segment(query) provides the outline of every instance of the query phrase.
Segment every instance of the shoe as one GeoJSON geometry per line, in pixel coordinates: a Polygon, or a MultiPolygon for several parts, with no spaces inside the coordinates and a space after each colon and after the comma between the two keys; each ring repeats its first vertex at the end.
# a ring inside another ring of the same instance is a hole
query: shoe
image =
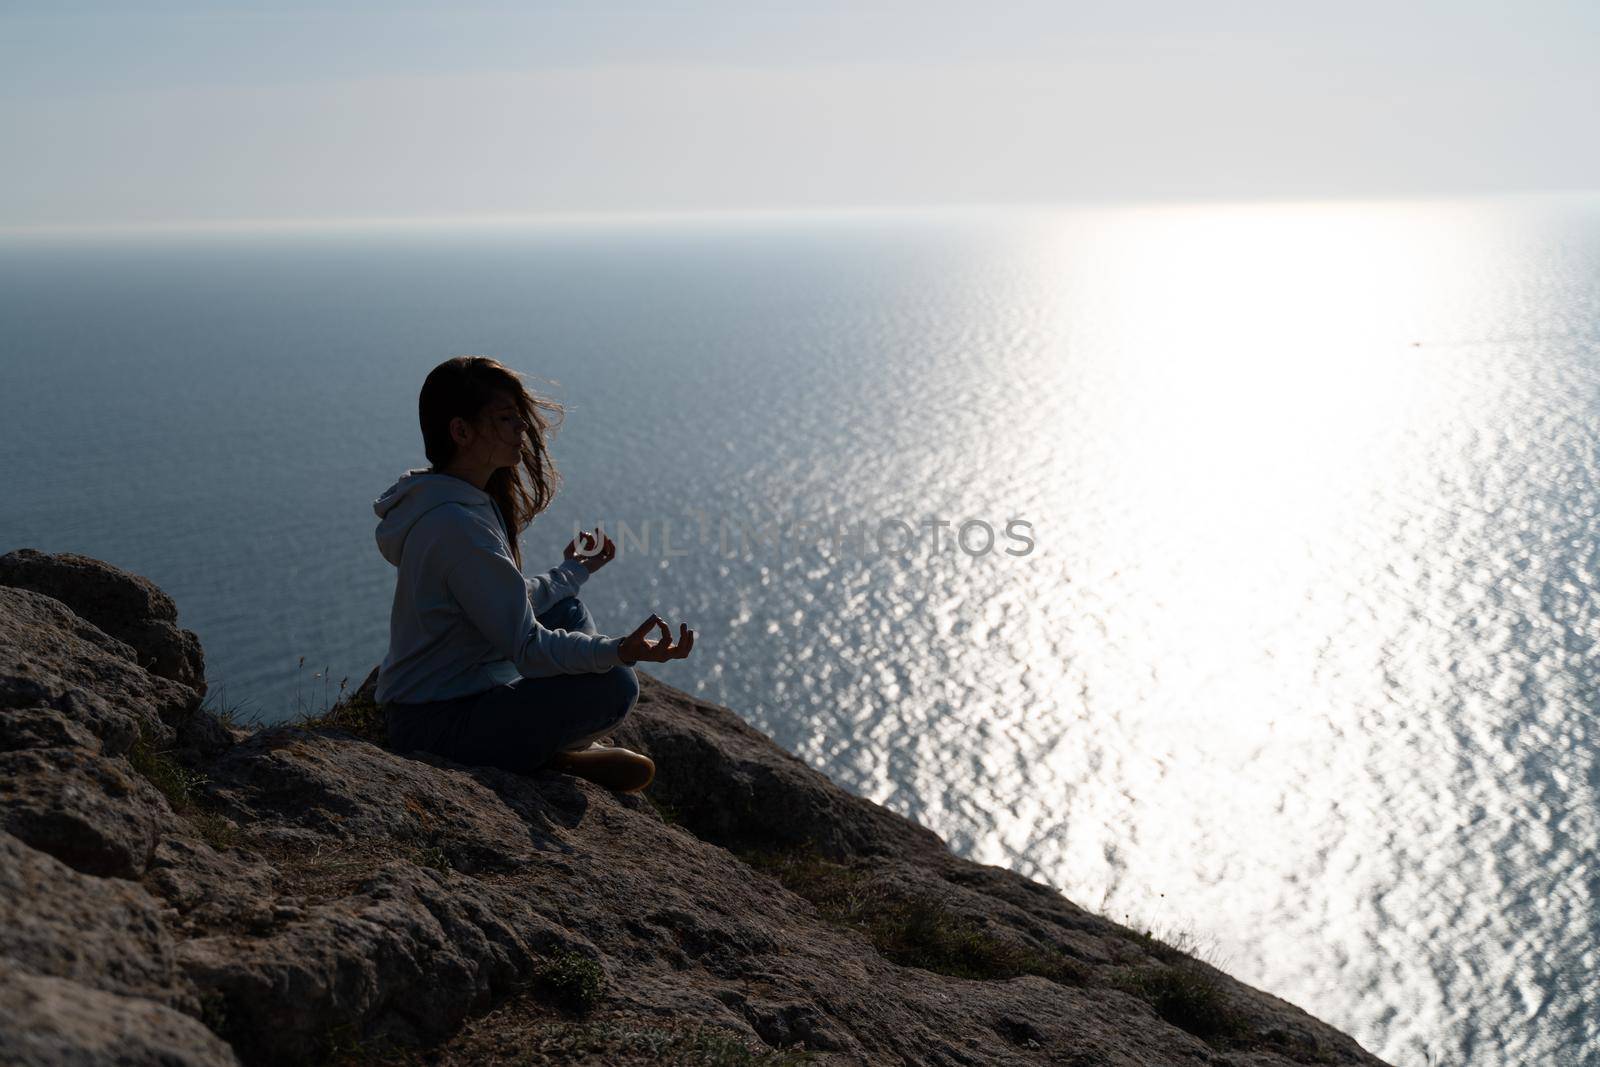
{"type": "Polygon", "coordinates": [[[646,788],[654,778],[655,765],[648,756],[622,748],[605,746],[596,742],[583,750],[558,752],[548,765],[550,769],[580,777],[612,790],[628,793],[637,793],[646,788]]]}

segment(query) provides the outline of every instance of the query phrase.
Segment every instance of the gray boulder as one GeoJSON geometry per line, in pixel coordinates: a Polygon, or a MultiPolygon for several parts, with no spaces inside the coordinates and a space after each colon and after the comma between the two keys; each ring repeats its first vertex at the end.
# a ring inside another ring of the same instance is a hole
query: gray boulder
{"type": "MultiPolygon", "coordinates": [[[[53,597],[30,589],[0,585],[0,709],[52,709],[98,736],[107,755],[125,755],[142,732],[148,744],[163,749],[175,747],[190,759],[201,759],[224,750],[234,739],[214,714],[201,713],[202,694],[188,686],[148,672],[138,665],[139,656],[131,646],[99,629],[53,597]]],[[[3,727],[0,736],[14,729],[3,727]]]]}
{"type": "Polygon", "coordinates": [[[123,760],[98,755],[81,748],[44,748],[0,753],[0,828],[84,874],[137,879],[149,864],[164,825],[172,818],[164,797],[123,760]]]}
{"type": "Polygon", "coordinates": [[[0,556],[0,585],[34,590],[63,602],[76,614],[135,649],[138,664],[153,674],[185,685],[204,695],[206,688],[203,652],[198,637],[191,631],[177,627],[177,607],[170,597],[147,579],[91,557],[71,553],[49,554],[25,547],[0,556]]]}
{"type": "Polygon", "coordinates": [[[148,673],[139,666],[133,649],[73,613],[65,604],[43,593],[0,585],[0,709],[51,708],[99,736],[107,753],[118,756],[129,751],[141,730],[150,743],[164,746],[177,741],[177,727],[188,723],[201,702],[194,689],[148,673]]]}
{"type": "Polygon", "coordinates": [[[234,1067],[239,1063],[230,1048],[197,1019],[146,999],[109,994],[66,980],[20,972],[6,960],[0,958],[0,1037],[0,1061],[13,1067],[234,1067]]]}

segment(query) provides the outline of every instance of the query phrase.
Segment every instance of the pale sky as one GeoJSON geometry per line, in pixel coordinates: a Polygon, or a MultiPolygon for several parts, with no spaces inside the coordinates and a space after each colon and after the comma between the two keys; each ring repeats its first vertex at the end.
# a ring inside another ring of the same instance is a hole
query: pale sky
{"type": "Polygon", "coordinates": [[[1421,195],[1600,188],[1600,2],[1238,2],[1187,0],[1027,3],[350,4],[327,10],[291,4],[81,3],[0,3],[0,228],[87,227],[211,221],[469,217],[495,215],[1421,195]]]}

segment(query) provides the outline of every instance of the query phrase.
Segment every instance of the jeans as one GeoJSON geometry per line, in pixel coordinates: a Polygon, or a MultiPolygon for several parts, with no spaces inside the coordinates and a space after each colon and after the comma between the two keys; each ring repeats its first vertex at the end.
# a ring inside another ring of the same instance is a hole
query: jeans
{"type": "MultiPolygon", "coordinates": [[[[390,748],[398,752],[427,751],[465,765],[494,767],[526,774],[548,763],[559,751],[577,751],[617,727],[628,716],[640,692],[634,668],[620,665],[604,673],[565,674],[539,678],[524,678],[468,696],[427,703],[391,703],[384,706],[390,748]]],[[[576,597],[566,597],[537,618],[546,628],[598,632],[586,608],[576,597]]]]}

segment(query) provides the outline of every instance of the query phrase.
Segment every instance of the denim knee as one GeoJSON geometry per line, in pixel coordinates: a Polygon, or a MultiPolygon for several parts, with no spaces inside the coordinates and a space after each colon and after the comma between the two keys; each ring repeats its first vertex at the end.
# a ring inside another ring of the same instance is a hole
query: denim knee
{"type": "Polygon", "coordinates": [[[576,595],[566,597],[552,605],[543,613],[537,616],[537,621],[546,628],[592,633],[596,632],[593,621],[586,608],[576,595]]]}
{"type": "Polygon", "coordinates": [[[550,628],[566,628],[564,624],[577,604],[577,597],[569,596],[553,603],[537,616],[538,621],[550,628]]]}
{"type": "Polygon", "coordinates": [[[637,700],[640,690],[637,674],[632,667],[623,665],[611,669],[603,676],[608,684],[608,693],[616,715],[610,725],[615,726],[621,723],[631,711],[637,700]]]}

